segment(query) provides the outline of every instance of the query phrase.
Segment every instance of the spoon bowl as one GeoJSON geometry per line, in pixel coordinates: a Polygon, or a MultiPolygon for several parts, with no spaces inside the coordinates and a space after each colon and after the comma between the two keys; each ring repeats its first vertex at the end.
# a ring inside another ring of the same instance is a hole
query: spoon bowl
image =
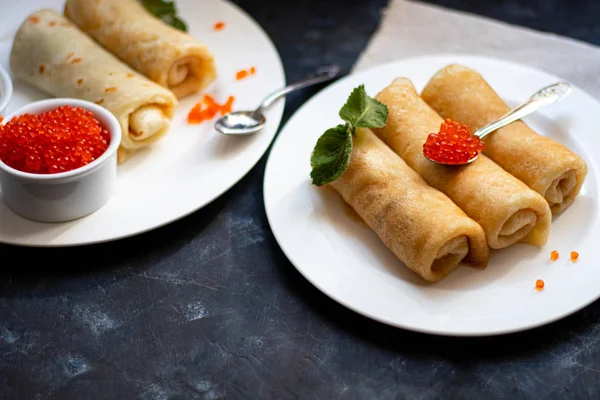
{"type": "Polygon", "coordinates": [[[217,120],[215,127],[220,133],[227,135],[250,135],[262,129],[266,121],[265,117],[262,113],[258,114],[252,111],[237,111],[228,114],[217,120]]]}

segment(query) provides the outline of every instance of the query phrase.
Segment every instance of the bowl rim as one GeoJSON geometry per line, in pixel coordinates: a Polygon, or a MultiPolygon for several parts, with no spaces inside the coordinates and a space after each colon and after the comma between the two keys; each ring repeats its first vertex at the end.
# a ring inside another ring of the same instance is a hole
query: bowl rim
{"type": "Polygon", "coordinates": [[[5,117],[4,121],[7,122],[16,116],[27,113],[36,114],[66,105],[80,107],[92,112],[97,119],[99,117],[108,123],[103,123],[110,134],[110,144],[103,154],[95,160],[84,166],[68,171],[50,174],[40,174],[25,172],[16,169],[9,166],[0,159],[0,169],[9,174],[24,180],[39,182],[52,182],[72,178],[79,177],[99,167],[110,159],[117,151],[120,145],[122,134],[121,126],[117,119],[112,113],[102,106],[86,100],[71,98],[52,98],[31,102],[17,109],[5,117]]]}
{"type": "Polygon", "coordinates": [[[0,65],[0,113],[6,108],[10,101],[12,97],[13,91],[13,85],[12,80],[8,72],[5,68],[0,65]]]}

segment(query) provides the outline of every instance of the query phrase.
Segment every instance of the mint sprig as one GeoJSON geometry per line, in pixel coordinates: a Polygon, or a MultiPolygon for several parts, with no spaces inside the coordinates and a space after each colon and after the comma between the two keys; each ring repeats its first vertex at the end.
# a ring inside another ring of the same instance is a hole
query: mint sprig
{"type": "Polygon", "coordinates": [[[355,133],[356,128],[376,128],[384,126],[387,121],[388,111],[385,105],[367,95],[364,86],[360,85],[352,91],[343,107],[339,110],[339,116],[346,122],[324,132],[315,145],[311,158],[311,173],[312,183],[317,186],[322,186],[336,180],[345,172],[349,165],[352,151],[352,138],[355,133]]]}
{"type": "Polygon", "coordinates": [[[187,32],[187,27],[185,23],[177,16],[177,10],[174,1],[162,0],[142,0],[141,2],[145,9],[156,17],[160,19],[167,24],[173,26],[173,27],[182,31],[187,32]]]}

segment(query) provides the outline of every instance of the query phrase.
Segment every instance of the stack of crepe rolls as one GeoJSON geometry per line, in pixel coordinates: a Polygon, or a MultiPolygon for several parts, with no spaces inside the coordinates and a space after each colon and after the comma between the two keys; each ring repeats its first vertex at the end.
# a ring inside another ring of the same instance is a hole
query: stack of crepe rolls
{"type": "Polygon", "coordinates": [[[41,10],[29,16],[19,29],[15,37],[10,56],[10,67],[14,76],[55,97],[66,97],[82,99],[100,104],[115,115],[122,127],[122,139],[119,150],[119,162],[123,162],[131,152],[147,147],[156,142],[167,133],[173,116],[177,100],[171,92],[137,73],[99,46],[95,42],[62,16],[52,10],[41,10]]]}
{"type": "MultiPolygon", "coordinates": [[[[571,204],[579,192],[587,174],[587,166],[583,159],[558,142],[538,134],[521,121],[516,121],[485,137],[484,153],[508,172],[542,195],[550,205],[553,214],[559,214],[571,204]]],[[[454,64],[441,69],[430,81],[422,92],[422,98],[443,117],[452,119],[466,125],[473,132],[505,114],[510,108],[483,78],[478,72],[463,66],[454,64]]]]}
{"type": "Polygon", "coordinates": [[[482,228],[441,192],[429,186],[425,181],[368,129],[358,128],[353,138],[353,148],[348,168],[341,177],[329,184],[378,236],[389,249],[410,269],[426,280],[432,282],[442,279],[462,261],[476,267],[484,268],[487,264],[489,251],[482,228]]]}
{"type": "Polygon", "coordinates": [[[111,52],[132,67],[156,83],[171,90],[179,99],[195,93],[204,88],[216,79],[217,74],[213,57],[205,45],[189,35],[166,24],[146,11],[138,0],[104,0],[100,1],[78,0],[67,0],[64,13],[71,20],[82,30],[111,52]]]}
{"type": "MultiPolygon", "coordinates": [[[[430,185],[444,193],[470,217],[480,224],[485,232],[488,245],[494,249],[501,249],[518,242],[522,242],[540,246],[547,242],[552,214],[544,198],[482,154],[468,166],[445,166],[431,162],[423,156],[422,147],[428,135],[439,131],[443,119],[420,98],[411,82],[404,78],[398,78],[380,92],[375,98],[388,107],[388,120],[385,127],[374,129],[375,134],[379,137],[430,185]]],[[[443,224],[437,223],[436,228],[443,224]]]]}

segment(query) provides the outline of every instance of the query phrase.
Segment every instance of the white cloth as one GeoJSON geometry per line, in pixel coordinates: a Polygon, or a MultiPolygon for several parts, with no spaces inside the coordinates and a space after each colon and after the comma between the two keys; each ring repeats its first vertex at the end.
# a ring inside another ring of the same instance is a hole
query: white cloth
{"type": "Polygon", "coordinates": [[[600,48],[583,42],[548,33],[541,32],[453,10],[412,1],[400,0],[391,0],[383,11],[382,22],[366,48],[353,67],[353,71],[361,70],[380,64],[409,57],[447,53],[489,56],[532,66],[556,75],[571,82],[600,100],[600,48]]]}

